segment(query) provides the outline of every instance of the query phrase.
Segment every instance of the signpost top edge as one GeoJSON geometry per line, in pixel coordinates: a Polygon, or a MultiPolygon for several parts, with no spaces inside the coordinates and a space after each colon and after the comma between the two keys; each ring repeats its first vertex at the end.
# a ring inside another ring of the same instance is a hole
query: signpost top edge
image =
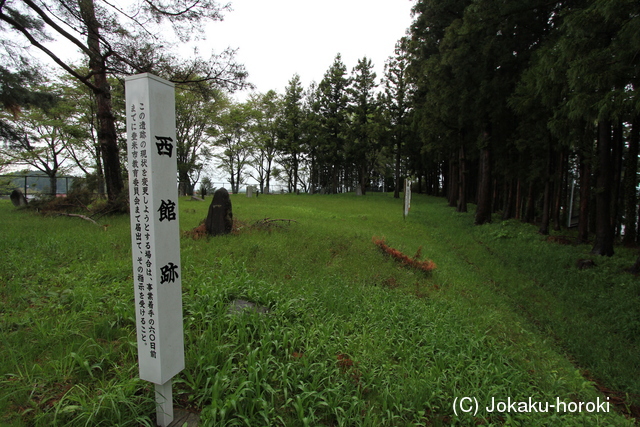
{"type": "Polygon", "coordinates": [[[161,83],[165,84],[173,88],[175,87],[175,84],[169,81],[159,77],[150,73],[140,73],[142,74],[138,74],[125,77],[125,82],[132,81],[145,78],[149,78],[161,83]]]}

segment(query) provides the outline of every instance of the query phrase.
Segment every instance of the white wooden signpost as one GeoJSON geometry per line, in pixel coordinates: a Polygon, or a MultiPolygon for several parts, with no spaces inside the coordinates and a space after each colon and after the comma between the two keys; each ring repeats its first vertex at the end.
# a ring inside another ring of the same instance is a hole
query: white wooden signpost
{"type": "Polygon", "coordinates": [[[172,385],[171,379],[184,368],[184,350],[179,233],[176,146],[175,105],[174,84],[146,73],[126,78],[126,101],[132,253],[136,316],[139,371],[140,378],[155,383],[157,410],[157,425],[167,427],[173,420],[172,385]]]}
{"type": "Polygon", "coordinates": [[[406,179],[405,178],[404,189],[404,202],[403,217],[405,220],[410,210],[411,198],[411,181],[406,179]]]}

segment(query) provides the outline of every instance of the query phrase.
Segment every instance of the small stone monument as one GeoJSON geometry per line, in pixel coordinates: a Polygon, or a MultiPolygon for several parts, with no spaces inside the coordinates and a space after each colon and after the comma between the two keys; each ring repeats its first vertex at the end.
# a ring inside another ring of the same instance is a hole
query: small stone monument
{"type": "Polygon", "coordinates": [[[14,189],[10,195],[10,198],[14,206],[17,207],[27,206],[28,203],[26,198],[22,192],[18,189],[14,189]]]}
{"type": "Polygon", "coordinates": [[[212,202],[211,202],[205,223],[207,234],[214,236],[231,233],[233,226],[233,222],[232,205],[228,191],[224,188],[221,188],[215,191],[212,202]]]}
{"type": "Polygon", "coordinates": [[[250,301],[240,299],[236,299],[229,304],[228,313],[231,314],[240,314],[244,312],[255,312],[259,314],[265,314],[270,312],[269,307],[262,306],[250,301]]]}
{"type": "Polygon", "coordinates": [[[248,198],[252,198],[254,193],[254,187],[252,186],[247,186],[246,189],[246,195],[248,198]]]}

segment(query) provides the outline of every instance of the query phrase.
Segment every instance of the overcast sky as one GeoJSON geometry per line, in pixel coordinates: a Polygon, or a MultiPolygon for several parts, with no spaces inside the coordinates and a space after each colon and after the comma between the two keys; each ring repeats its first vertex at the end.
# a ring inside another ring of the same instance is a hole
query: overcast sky
{"type": "MultiPolygon", "coordinates": [[[[221,4],[231,3],[232,11],[225,13],[223,22],[210,22],[206,27],[206,40],[197,44],[202,57],[207,58],[211,52],[220,53],[227,48],[238,49],[236,57],[237,62],[244,65],[249,74],[249,81],[255,85],[258,92],[264,93],[272,89],[282,94],[288,82],[296,72],[300,77],[305,89],[313,81],[319,83],[339,52],[349,74],[357,64],[357,60],[365,56],[372,60],[378,80],[383,76],[384,64],[388,57],[393,55],[396,42],[405,35],[412,21],[411,10],[415,0],[220,0],[221,4]]],[[[76,60],[79,55],[75,47],[59,37],[57,53],[65,59],[76,60]]],[[[129,0],[114,0],[115,4],[126,5],[129,0]]],[[[193,51],[185,46],[183,52],[187,55],[193,51]]],[[[45,55],[34,52],[39,58],[45,55]]],[[[239,94],[240,99],[247,95],[239,94]]]]}
{"type": "Polygon", "coordinates": [[[256,90],[263,93],[273,89],[282,94],[288,82],[295,73],[299,74],[305,88],[313,81],[318,83],[331,65],[336,55],[340,53],[349,73],[357,65],[357,60],[365,56],[372,60],[378,79],[382,78],[385,60],[393,54],[395,44],[406,32],[411,23],[412,0],[270,0],[231,0],[233,11],[226,13],[224,21],[209,24],[206,42],[200,44],[201,54],[206,56],[212,48],[218,53],[228,47],[238,48],[237,62],[244,64],[249,74],[249,81],[256,85],[256,90]]]}

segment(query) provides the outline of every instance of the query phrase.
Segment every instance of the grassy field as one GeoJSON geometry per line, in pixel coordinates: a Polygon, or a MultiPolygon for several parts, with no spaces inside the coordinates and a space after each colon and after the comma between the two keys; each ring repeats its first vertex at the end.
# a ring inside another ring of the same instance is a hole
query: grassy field
{"type": "MultiPolygon", "coordinates": [[[[578,271],[575,260],[588,257],[589,247],[548,243],[532,226],[512,221],[474,227],[472,214],[457,214],[440,199],[414,195],[410,216],[403,221],[401,202],[384,193],[359,197],[349,194],[329,196],[312,195],[232,196],[238,234],[194,241],[187,233],[204,219],[209,203],[180,201],[186,368],[174,381],[176,406],[200,412],[202,426],[426,426],[430,425],[599,426],[632,425],[612,405],[621,396],[631,403],[640,392],[640,355],[637,340],[640,330],[639,279],[621,271],[635,261],[636,253],[623,250],[611,259],[595,259],[596,267],[578,271]],[[428,274],[399,264],[372,243],[374,235],[409,256],[433,260],[438,268],[428,274]],[[489,412],[492,400],[501,401],[549,403],[548,411],[517,412],[518,406],[489,412]],[[238,297],[269,307],[269,313],[229,314],[229,303],[238,297]],[[594,381],[621,394],[603,394],[595,388],[594,381]],[[595,411],[597,402],[610,402],[609,412],[595,411]],[[295,220],[264,224],[263,218],[295,220]],[[567,411],[550,408],[560,402],[568,406],[567,411]],[[477,400],[479,409],[463,413],[477,400]]],[[[43,216],[13,208],[9,201],[0,201],[0,404],[0,426],[154,425],[153,386],[138,380],[128,217],[102,218],[100,227],[78,218],[43,216]]]]}

